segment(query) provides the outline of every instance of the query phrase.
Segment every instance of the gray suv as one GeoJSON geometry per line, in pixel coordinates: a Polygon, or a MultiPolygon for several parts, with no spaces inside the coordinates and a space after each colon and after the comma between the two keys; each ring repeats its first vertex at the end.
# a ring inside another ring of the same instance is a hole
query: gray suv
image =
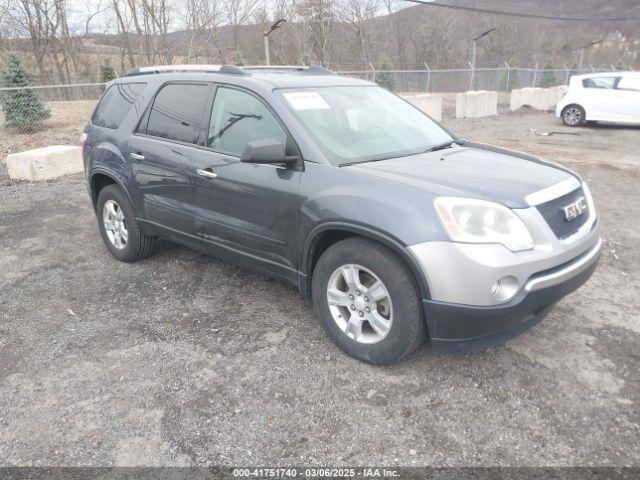
{"type": "Polygon", "coordinates": [[[204,65],[136,68],[108,86],[81,138],[89,191],[105,246],[117,260],[131,262],[150,256],[157,236],[292,282],[303,295],[312,297],[317,317],[332,340],[347,354],[370,363],[389,363],[404,358],[428,338],[434,351],[467,351],[501,343],[539,322],[560,299],[584,283],[594,271],[602,246],[593,202],[586,184],[574,173],[557,164],[528,155],[460,139],[408,103],[370,82],[337,76],[319,67],[221,67],[204,65]]]}

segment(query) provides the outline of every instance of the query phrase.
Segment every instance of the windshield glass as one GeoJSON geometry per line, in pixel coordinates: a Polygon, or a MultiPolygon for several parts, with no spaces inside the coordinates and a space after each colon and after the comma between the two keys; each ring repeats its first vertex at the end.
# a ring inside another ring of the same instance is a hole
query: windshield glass
{"type": "Polygon", "coordinates": [[[451,142],[453,138],[436,123],[416,108],[384,89],[377,87],[329,87],[289,90],[283,90],[281,94],[290,108],[313,137],[332,163],[339,165],[377,160],[421,153],[431,148],[451,142]]]}

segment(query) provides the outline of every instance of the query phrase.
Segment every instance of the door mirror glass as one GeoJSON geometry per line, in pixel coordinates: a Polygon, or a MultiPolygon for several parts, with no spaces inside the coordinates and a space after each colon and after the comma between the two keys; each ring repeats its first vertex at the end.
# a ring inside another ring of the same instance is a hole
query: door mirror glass
{"type": "Polygon", "coordinates": [[[274,138],[269,138],[265,139],[251,141],[246,144],[241,156],[241,161],[247,163],[267,164],[278,163],[284,163],[288,160],[285,156],[285,147],[282,142],[274,138]]]}

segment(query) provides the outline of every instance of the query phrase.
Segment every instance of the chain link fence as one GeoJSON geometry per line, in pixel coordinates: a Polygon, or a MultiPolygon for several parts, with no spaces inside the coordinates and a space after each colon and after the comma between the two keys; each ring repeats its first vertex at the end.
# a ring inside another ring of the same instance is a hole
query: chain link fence
{"type": "Polygon", "coordinates": [[[0,103],[1,109],[0,120],[4,135],[33,133],[77,121],[82,117],[85,123],[93,107],[104,91],[104,84],[78,84],[74,85],[42,86],[34,86],[7,88],[0,88],[0,103]]]}
{"type": "MultiPolygon", "coordinates": [[[[104,90],[105,83],[0,88],[0,144],[14,144],[4,151],[22,150],[48,144],[76,142],[94,107],[104,90]]],[[[394,91],[404,93],[428,92],[435,93],[455,93],[470,90],[494,90],[507,93],[516,88],[550,86],[567,84],[571,75],[601,71],[611,71],[616,69],[609,68],[573,70],[567,69],[542,70],[535,68],[513,68],[506,65],[501,68],[453,69],[443,70],[425,69],[384,71],[378,70],[338,71],[337,74],[380,82],[385,77],[385,85],[389,85],[389,78],[394,91]]]]}
{"type": "Polygon", "coordinates": [[[78,145],[79,137],[104,89],[104,84],[79,84],[75,85],[43,86],[7,88],[0,88],[0,155],[0,164],[8,154],[51,145],[78,145]]]}
{"type": "Polygon", "coordinates": [[[614,67],[573,69],[568,68],[556,69],[547,69],[512,67],[505,64],[502,68],[432,69],[428,68],[412,70],[391,70],[385,71],[372,69],[366,70],[338,71],[341,75],[359,78],[371,81],[379,81],[382,76],[390,78],[395,91],[410,93],[420,92],[433,93],[456,93],[471,90],[493,90],[501,92],[509,92],[514,89],[528,87],[549,87],[568,84],[570,76],[589,73],[617,71],[614,67]]]}

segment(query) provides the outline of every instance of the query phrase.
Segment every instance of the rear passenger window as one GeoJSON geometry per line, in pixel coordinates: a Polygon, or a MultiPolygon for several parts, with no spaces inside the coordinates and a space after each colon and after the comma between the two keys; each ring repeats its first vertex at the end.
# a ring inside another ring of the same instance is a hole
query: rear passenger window
{"type": "Polygon", "coordinates": [[[210,89],[209,85],[181,84],[169,84],[162,88],[157,95],[149,114],[146,132],[149,135],[190,143],[198,143],[203,111],[206,105],[210,89]]]}
{"type": "Polygon", "coordinates": [[[269,139],[276,139],[286,145],[286,136],[285,132],[276,119],[262,102],[250,94],[234,89],[219,87],[216,94],[209,129],[208,146],[217,150],[232,154],[236,156],[240,156],[248,142],[256,140],[269,139]]]}
{"type": "Polygon", "coordinates": [[[91,121],[92,124],[109,128],[118,128],[145,87],[147,83],[115,83],[105,93],[100,101],[91,121]]]}
{"type": "Polygon", "coordinates": [[[583,87],[586,88],[611,89],[615,87],[617,80],[621,77],[595,77],[593,78],[588,78],[583,80],[583,87]]]}

